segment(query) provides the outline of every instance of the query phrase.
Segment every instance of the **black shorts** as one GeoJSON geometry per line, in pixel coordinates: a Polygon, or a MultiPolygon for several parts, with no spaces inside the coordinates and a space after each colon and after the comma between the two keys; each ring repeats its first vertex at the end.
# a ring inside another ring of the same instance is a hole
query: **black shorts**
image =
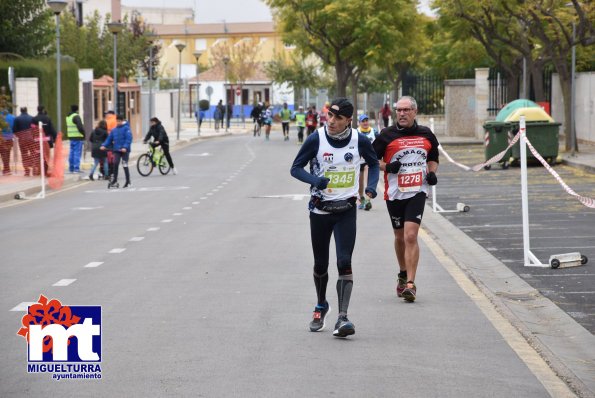
{"type": "Polygon", "coordinates": [[[388,211],[393,229],[400,229],[404,227],[404,223],[408,221],[420,224],[422,219],[425,206],[425,202],[427,196],[425,192],[420,192],[408,199],[400,200],[387,200],[386,202],[388,211]]]}

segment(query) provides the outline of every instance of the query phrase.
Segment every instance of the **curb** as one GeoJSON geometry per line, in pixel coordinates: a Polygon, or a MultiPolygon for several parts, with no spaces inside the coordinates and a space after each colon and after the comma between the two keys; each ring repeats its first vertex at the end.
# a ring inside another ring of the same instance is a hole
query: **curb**
{"type": "Polygon", "coordinates": [[[595,173],[595,166],[582,163],[571,160],[565,159],[563,158],[561,162],[562,164],[577,168],[591,173],[595,173]]]}
{"type": "Polygon", "coordinates": [[[430,236],[492,303],[498,312],[510,322],[562,380],[580,397],[595,397],[595,379],[593,370],[595,366],[595,337],[551,301],[536,290],[491,254],[440,214],[433,213],[430,207],[424,214],[425,230],[430,236]]]}

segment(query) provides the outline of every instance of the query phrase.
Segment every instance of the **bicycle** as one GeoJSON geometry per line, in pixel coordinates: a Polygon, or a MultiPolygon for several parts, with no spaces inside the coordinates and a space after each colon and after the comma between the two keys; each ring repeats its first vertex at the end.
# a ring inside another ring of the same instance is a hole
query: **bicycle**
{"type": "Polygon", "coordinates": [[[260,136],[261,134],[262,125],[260,120],[258,119],[254,119],[254,129],[253,127],[254,132],[253,136],[256,137],[257,135],[260,136]]]}
{"type": "Polygon", "coordinates": [[[171,168],[164,155],[163,151],[161,147],[157,150],[155,150],[155,147],[149,144],[149,149],[147,153],[143,154],[138,158],[137,163],[137,170],[140,175],[145,177],[150,175],[152,172],[154,167],[158,167],[159,171],[162,175],[166,175],[170,172],[171,168]]]}

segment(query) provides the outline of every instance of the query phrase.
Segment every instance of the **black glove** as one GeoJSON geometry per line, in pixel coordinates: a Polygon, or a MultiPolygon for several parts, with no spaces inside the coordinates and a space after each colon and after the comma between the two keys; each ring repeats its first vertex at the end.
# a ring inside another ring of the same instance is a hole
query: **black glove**
{"type": "Polygon", "coordinates": [[[436,185],[438,180],[436,175],[435,172],[428,172],[427,177],[426,175],[426,180],[430,186],[436,185]]]}
{"type": "Polygon", "coordinates": [[[330,181],[331,180],[325,177],[320,177],[318,181],[315,186],[320,190],[321,190],[325,189],[330,181]]]}
{"type": "Polygon", "coordinates": [[[398,173],[399,169],[400,169],[401,165],[400,161],[396,160],[396,161],[389,163],[385,165],[385,171],[389,173],[395,174],[398,173]]]}

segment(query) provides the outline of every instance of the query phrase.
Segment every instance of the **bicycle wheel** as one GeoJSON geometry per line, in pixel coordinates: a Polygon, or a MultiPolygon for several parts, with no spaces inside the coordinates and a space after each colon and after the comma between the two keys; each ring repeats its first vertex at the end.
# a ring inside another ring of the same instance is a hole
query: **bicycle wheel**
{"type": "Polygon", "coordinates": [[[140,175],[145,177],[151,174],[151,173],[153,169],[153,165],[151,159],[151,157],[147,154],[143,154],[138,158],[137,163],[137,170],[140,175]]]}
{"type": "Polygon", "coordinates": [[[170,171],[170,166],[165,157],[162,157],[162,158],[159,164],[159,170],[162,175],[167,175],[170,171]]]}

